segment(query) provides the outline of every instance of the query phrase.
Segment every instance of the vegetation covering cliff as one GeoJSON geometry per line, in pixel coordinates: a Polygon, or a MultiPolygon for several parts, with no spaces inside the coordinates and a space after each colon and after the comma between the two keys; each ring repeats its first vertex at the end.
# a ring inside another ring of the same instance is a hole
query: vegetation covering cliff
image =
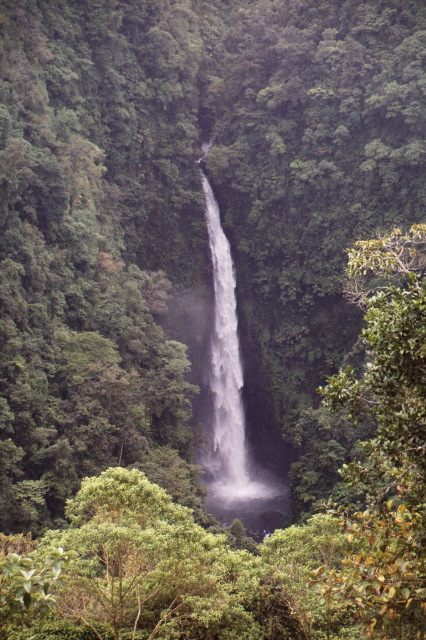
{"type": "Polygon", "coordinates": [[[419,0],[328,1],[306,0],[0,0],[0,529],[7,535],[0,538],[0,639],[224,639],[352,640],[362,636],[403,640],[425,639],[425,514],[424,227],[407,228],[424,219],[426,9],[419,0]],[[294,514],[307,522],[273,534],[255,552],[238,521],[222,537],[211,534],[194,459],[194,431],[189,426],[195,386],[187,381],[190,364],[183,344],[169,338],[192,333],[188,327],[170,334],[169,299],[208,286],[208,264],[201,184],[195,161],[202,135],[215,136],[206,166],[218,195],[237,264],[251,438],[261,452],[264,439],[278,432],[299,451],[292,472],[294,514]],[[366,303],[365,329],[361,339],[362,312],[342,297],[347,246],[377,235],[350,254],[349,292],[366,303]],[[344,370],[329,381],[321,408],[315,389],[344,362],[344,370]],[[328,514],[308,517],[324,497],[332,496],[328,514]],[[18,535],[31,531],[38,541],[18,535]]]}
{"type": "Polygon", "coordinates": [[[194,163],[194,147],[198,140],[199,76],[204,57],[199,15],[193,12],[191,3],[147,2],[49,2],[1,2],[1,235],[1,358],[1,526],[4,531],[39,530],[61,521],[65,499],[77,491],[80,478],[100,472],[112,464],[139,465],[170,485],[167,475],[180,480],[174,488],[178,499],[200,506],[203,497],[192,462],[192,435],[187,423],[191,413],[189,397],[197,390],[185,380],[189,365],[183,345],[166,339],[157,321],[164,315],[171,282],[181,286],[195,281],[205,258],[205,235],[201,189],[194,163]]]}
{"type": "Polygon", "coordinates": [[[165,340],[157,321],[165,317],[169,288],[189,286],[205,278],[206,246],[202,195],[195,163],[201,123],[214,131],[215,143],[207,161],[236,251],[247,380],[251,438],[258,443],[279,426],[286,440],[299,447],[299,461],[293,470],[295,512],[305,512],[337,479],[335,473],[359,436],[368,435],[368,426],[353,438],[340,419],[317,421],[315,388],[338,367],[359,334],[361,317],[341,296],[345,250],[354,240],[399,223],[421,221],[424,204],[424,43],[425,9],[416,2],[315,3],[257,2],[248,3],[206,2],[6,2],[1,3],[2,57],[1,155],[2,173],[2,383],[4,438],[8,443],[6,484],[23,513],[6,517],[33,527],[50,513],[60,516],[64,497],[76,490],[80,476],[99,471],[113,461],[138,463],[151,446],[172,446],[190,461],[189,409],[183,347],[165,340]],[[97,407],[99,395],[121,378],[129,398],[97,407]],[[266,400],[264,421],[256,409],[259,394],[266,400]],[[59,450],[69,479],[60,483],[59,450]],[[132,433],[133,446],[125,446],[124,422],[132,433]],[[94,453],[88,445],[93,436],[101,438],[94,453]],[[37,516],[46,496],[49,509],[37,516]]]}
{"type": "MultiPolygon", "coordinates": [[[[357,239],[368,238],[397,226],[423,221],[425,208],[425,115],[424,72],[426,8],[416,0],[363,1],[355,2],[303,0],[295,2],[265,0],[236,8],[215,53],[218,64],[204,102],[214,121],[215,144],[206,162],[220,199],[225,225],[233,241],[239,276],[244,291],[240,301],[246,358],[260,344],[257,366],[262,370],[253,381],[266,387],[275,417],[263,427],[268,431],[275,420],[287,440],[295,443],[304,456],[293,470],[295,509],[301,513],[322,493],[355,441],[342,420],[313,419],[309,412],[319,402],[315,387],[340,364],[359,336],[362,315],[344,301],[341,293],[346,259],[345,249],[357,239]]],[[[259,430],[259,414],[252,430],[259,430]]]]}

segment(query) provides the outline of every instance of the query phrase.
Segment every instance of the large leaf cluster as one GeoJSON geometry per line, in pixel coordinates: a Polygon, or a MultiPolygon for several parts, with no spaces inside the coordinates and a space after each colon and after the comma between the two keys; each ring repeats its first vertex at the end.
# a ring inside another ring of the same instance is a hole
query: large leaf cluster
{"type": "MultiPolygon", "coordinates": [[[[361,376],[349,369],[331,378],[323,393],[329,407],[347,406],[354,418],[367,413],[376,420],[377,436],[363,445],[364,459],[344,466],[343,474],[346,481],[364,490],[368,507],[363,512],[354,512],[353,508],[340,508],[338,515],[351,541],[358,540],[360,545],[357,553],[348,552],[342,567],[325,575],[324,593],[329,597],[336,597],[367,625],[369,636],[374,637],[380,633],[393,638],[404,636],[420,638],[424,636],[426,604],[426,573],[424,548],[426,527],[425,426],[426,371],[424,365],[426,305],[426,289],[424,276],[408,272],[401,286],[388,285],[367,300],[366,327],[362,334],[367,347],[367,359],[361,376]]],[[[380,258],[374,250],[366,270],[379,267],[385,270],[388,264],[386,251],[380,258]]],[[[359,264],[359,259],[369,255],[362,242],[359,253],[353,252],[350,266],[359,264]]]]}
{"type": "Polygon", "coordinates": [[[297,616],[292,615],[289,599],[284,589],[277,593],[269,569],[257,558],[245,551],[233,550],[226,544],[225,537],[209,533],[195,523],[190,510],[174,503],[164,490],[148,481],[141,471],[111,468],[97,477],[84,480],[81,489],[67,507],[72,526],[66,531],[49,532],[41,543],[38,553],[42,558],[52,544],[63,544],[65,549],[76,549],[78,555],[67,570],[64,585],[56,590],[58,610],[62,615],[77,622],[82,622],[92,629],[104,624],[109,626],[115,640],[129,630],[145,632],[147,638],[221,638],[229,640],[239,638],[305,638],[297,616]]]}

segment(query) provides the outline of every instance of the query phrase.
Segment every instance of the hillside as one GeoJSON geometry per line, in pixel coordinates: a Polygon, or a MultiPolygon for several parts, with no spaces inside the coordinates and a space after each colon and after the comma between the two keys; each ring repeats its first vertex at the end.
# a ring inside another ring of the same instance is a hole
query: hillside
{"type": "MultiPolygon", "coordinates": [[[[6,531],[34,530],[62,521],[64,500],[75,493],[81,479],[117,463],[144,468],[167,486],[178,468],[182,481],[175,498],[200,509],[203,497],[194,467],[194,437],[190,401],[202,379],[209,312],[210,272],[201,185],[195,161],[202,137],[215,137],[206,167],[218,196],[237,266],[240,323],[246,375],[245,391],[250,439],[262,462],[286,473],[290,456],[299,458],[292,471],[295,516],[306,514],[338,481],[337,469],[350,458],[355,441],[372,433],[369,423],[353,431],[345,419],[319,415],[316,389],[348,356],[351,363],[362,363],[363,349],[355,345],[363,318],[342,296],[346,250],[356,240],[424,219],[424,95],[425,9],[418,1],[329,2],[259,0],[255,2],[141,0],[85,2],[60,0],[0,2],[2,102],[0,107],[1,137],[1,388],[2,528],[6,531]],[[194,366],[191,378],[184,346],[175,339],[187,342],[194,366]]],[[[195,408],[195,425],[203,422],[203,395],[195,408]]]]}

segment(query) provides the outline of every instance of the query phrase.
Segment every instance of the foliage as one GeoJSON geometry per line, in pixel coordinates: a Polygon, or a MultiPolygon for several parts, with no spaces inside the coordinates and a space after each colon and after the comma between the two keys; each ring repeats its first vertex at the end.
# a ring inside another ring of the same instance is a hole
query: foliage
{"type": "MultiPolygon", "coordinates": [[[[383,637],[400,638],[405,636],[422,638],[424,634],[426,606],[425,560],[424,549],[426,515],[425,508],[425,407],[424,334],[426,302],[426,282],[421,275],[404,271],[404,280],[401,287],[389,286],[367,299],[366,326],[363,337],[369,349],[365,370],[358,378],[352,370],[343,371],[329,380],[328,386],[323,392],[329,407],[346,406],[354,417],[364,413],[372,415],[377,423],[377,437],[364,445],[365,462],[352,462],[343,469],[346,481],[362,488],[367,495],[367,509],[362,512],[341,509],[340,518],[350,536],[361,540],[360,553],[346,556],[343,568],[329,575],[325,591],[330,596],[344,597],[344,601],[366,625],[371,638],[380,633],[383,637]]],[[[389,247],[389,238],[383,245],[381,241],[361,244],[351,253],[349,273],[356,273],[361,263],[365,271],[384,273],[401,269],[394,259],[395,245],[389,247]]],[[[412,229],[407,236],[397,235],[397,253],[404,244],[416,239],[417,229],[412,229]]],[[[413,250],[408,249],[408,259],[413,258],[413,250]]],[[[396,233],[389,237],[395,239],[396,233]]]]}
{"type": "Polygon", "coordinates": [[[30,533],[26,535],[20,534],[9,536],[0,533],[0,556],[2,559],[11,553],[27,556],[35,549],[37,545],[36,541],[32,540],[30,533]]]}
{"type": "MultiPolygon", "coordinates": [[[[355,539],[359,542],[358,552],[349,554],[344,558],[342,569],[334,569],[325,574],[326,583],[323,590],[324,595],[334,602],[334,606],[341,609],[349,609],[354,617],[362,621],[366,626],[369,637],[373,637],[378,632],[381,637],[401,638],[405,636],[423,638],[426,618],[426,571],[423,540],[424,517],[410,509],[403,502],[396,506],[390,499],[383,507],[352,514],[343,514],[350,543],[355,539]]],[[[315,573],[315,578],[324,574],[325,567],[321,567],[320,571],[315,573]]]]}
{"type": "MultiPolygon", "coordinates": [[[[388,267],[399,261],[404,271],[420,264],[424,225],[362,241],[349,256],[355,275],[369,279],[370,293],[364,336],[370,350],[364,372],[357,365],[329,381],[328,403],[361,415],[352,427],[345,411],[335,416],[317,405],[314,390],[338,365],[358,335],[362,316],[341,298],[344,247],[377,231],[421,222],[425,200],[424,97],[425,8],[415,0],[358,1],[272,0],[132,0],[77,3],[64,0],[0,0],[0,475],[0,527],[4,532],[30,531],[41,537],[48,527],[66,527],[65,502],[79,490],[82,477],[91,476],[68,507],[73,526],[47,535],[37,558],[45,557],[48,540],[80,552],[67,571],[67,588],[55,587],[61,612],[74,622],[35,622],[22,636],[132,637],[259,638],[356,637],[358,630],[332,600],[336,594],[365,622],[371,634],[414,634],[424,622],[424,373],[425,286],[420,276],[394,280],[403,287],[387,287],[388,267]],[[299,459],[291,471],[296,516],[304,517],[329,493],[344,505],[349,491],[336,483],[338,466],[348,463],[362,440],[377,426],[377,438],[362,447],[362,461],[346,467],[345,478],[366,494],[362,508],[339,516],[360,549],[349,551],[343,570],[335,564],[347,544],[331,519],[313,519],[304,527],[277,533],[265,542],[262,561],[241,550],[250,546],[240,523],[234,521],[226,535],[236,549],[195,525],[190,514],[140,473],[171,491],[174,500],[195,509],[198,522],[209,525],[193,460],[190,399],[197,388],[188,382],[189,363],[184,346],[160,328],[159,321],[170,327],[166,301],[187,286],[199,292],[208,276],[202,190],[195,161],[201,126],[216,139],[206,164],[221,202],[225,227],[235,247],[244,353],[259,373],[247,380],[247,399],[261,392],[271,401],[267,429],[277,426],[298,449],[299,459]],[[326,564],[325,602],[319,601],[317,583],[307,586],[307,574],[318,563],[326,564]],[[73,621],[86,620],[84,630],[73,621]]],[[[9,581],[24,604],[23,572],[32,571],[26,559],[17,559],[9,581]]],[[[34,606],[41,593],[37,580],[31,586],[34,606]]],[[[51,575],[40,563],[32,576],[51,575]]]]}
{"type": "MultiPolygon", "coordinates": [[[[46,527],[64,525],[64,501],[77,491],[81,478],[116,464],[137,465],[159,447],[174,447],[188,466],[193,460],[190,397],[197,389],[187,382],[189,364],[183,345],[165,336],[157,321],[167,315],[167,301],[171,289],[194,283],[205,260],[206,233],[203,224],[201,188],[193,150],[198,141],[199,77],[203,52],[199,16],[190,0],[176,3],[129,0],[114,8],[109,2],[77,4],[61,0],[17,3],[0,0],[1,75],[0,138],[0,273],[1,277],[0,356],[0,528],[6,532],[31,531],[39,536],[46,527]]],[[[202,511],[202,495],[194,480],[194,495],[185,497],[202,511]]]]}
{"type": "Polygon", "coordinates": [[[273,593],[265,582],[265,572],[258,559],[243,551],[230,550],[223,537],[209,533],[194,523],[190,510],[174,503],[164,490],[149,482],[141,471],[110,468],[98,477],[84,480],[80,491],[69,503],[67,511],[73,525],[67,531],[50,532],[42,542],[39,553],[44,555],[44,546],[60,542],[66,548],[75,548],[79,554],[68,570],[64,587],[57,590],[58,610],[65,616],[83,623],[95,631],[100,623],[109,624],[116,640],[124,629],[144,630],[147,638],[204,637],[237,638],[279,637],[297,637],[299,626],[297,618],[292,619],[283,595],[280,613],[266,608],[273,593]]]}
{"type": "MultiPolygon", "coordinates": [[[[386,230],[423,222],[426,192],[424,185],[424,70],[425,6],[415,1],[356,2],[338,0],[289,2],[262,0],[235,7],[215,54],[221,66],[211,79],[204,101],[214,123],[214,145],[205,162],[221,204],[225,228],[232,239],[241,290],[240,314],[243,331],[243,349],[249,363],[256,353],[257,380],[247,381],[247,396],[256,395],[259,385],[272,406],[273,419],[289,441],[302,412],[317,407],[316,387],[335,371],[359,334],[362,319],[359,311],[347,305],[341,294],[345,259],[344,248],[386,230]]],[[[256,419],[253,423],[253,440],[260,430],[256,419]]]]}
{"type": "MultiPolygon", "coordinates": [[[[37,619],[32,622],[30,626],[24,627],[19,630],[10,626],[0,631],[0,638],[7,640],[30,640],[35,637],[40,640],[99,640],[100,633],[103,640],[112,640],[112,634],[109,629],[99,626],[94,631],[83,625],[79,625],[74,622],[58,619],[48,619],[37,619]],[[2,635],[2,631],[4,631],[6,635],[2,635]]],[[[137,635],[134,640],[139,640],[137,635]]],[[[124,637],[123,640],[128,640],[124,637]]]]}
{"type": "Polygon", "coordinates": [[[166,490],[175,502],[191,508],[200,524],[211,524],[209,516],[203,511],[204,499],[207,490],[200,484],[200,475],[203,469],[198,465],[189,464],[181,458],[175,449],[165,446],[147,450],[141,462],[137,464],[137,468],[144,472],[149,480],[166,490]]]}
{"type": "Polygon", "coordinates": [[[30,558],[22,556],[16,553],[10,553],[0,561],[1,576],[0,583],[0,615],[3,621],[18,614],[20,616],[29,612],[44,615],[56,604],[56,599],[52,592],[56,586],[60,584],[62,571],[72,557],[72,552],[66,552],[61,548],[52,548],[47,550],[47,558],[41,567],[30,558]]]}
{"type": "Polygon", "coordinates": [[[344,404],[349,407],[353,415],[359,412],[371,413],[378,423],[377,442],[381,452],[389,456],[391,461],[403,466],[415,464],[422,474],[424,467],[424,431],[425,411],[424,404],[425,384],[423,366],[425,337],[424,332],[426,289],[424,279],[409,273],[405,288],[389,287],[386,292],[381,292],[371,299],[366,316],[367,327],[363,332],[363,336],[371,350],[363,377],[357,380],[351,368],[330,379],[326,393],[328,405],[333,406],[344,404]]]}
{"type": "MultiPolygon", "coordinates": [[[[7,532],[30,530],[40,536],[45,527],[63,525],[65,499],[77,491],[81,478],[119,463],[125,466],[148,464],[158,447],[174,447],[187,465],[193,462],[190,397],[196,389],[187,382],[188,362],[183,347],[175,342],[176,326],[166,337],[157,322],[171,326],[166,300],[190,286],[195,298],[202,294],[208,274],[202,189],[195,160],[202,126],[204,135],[214,134],[215,144],[206,162],[221,201],[224,222],[234,246],[239,278],[243,349],[257,375],[247,382],[247,398],[268,397],[267,417],[255,432],[282,431],[289,442],[303,411],[316,409],[315,388],[338,364],[358,334],[361,318],[340,297],[344,247],[375,229],[419,221],[424,200],[423,90],[424,10],[417,1],[380,3],[300,0],[297,4],[278,1],[173,0],[76,3],[60,0],[30,2],[1,0],[0,211],[0,394],[1,528],[7,532]]],[[[193,495],[183,499],[199,510],[201,493],[193,482],[193,495]]],[[[348,460],[350,444],[338,441],[337,459],[348,460]]],[[[200,350],[199,338],[186,327],[182,330],[200,350]]],[[[311,463],[304,457],[303,474],[312,474],[311,463]]],[[[307,486],[307,510],[316,498],[307,486]]]]}
{"type": "Polygon", "coordinates": [[[231,523],[225,530],[226,533],[231,546],[237,549],[245,549],[250,552],[256,555],[259,555],[258,547],[252,537],[246,536],[247,532],[243,523],[240,519],[236,518],[231,523]]]}
{"type": "Polygon", "coordinates": [[[323,407],[303,412],[291,432],[293,442],[301,453],[297,461],[291,465],[290,477],[293,489],[291,495],[293,519],[306,518],[308,514],[319,510],[323,501],[331,497],[334,502],[345,504],[363,500],[361,491],[355,486],[351,490],[343,485],[339,471],[343,465],[354,459],[359,453],[359,443],[374,433],[372,421],[365,419],[355,427],[345,411],[331,412],[323,407]]]}
{"type": "Polygon", "coordinates": [[[358,241],[354,244],[354,248],[348,251],[349,256],[348,269],[348,279],[345,289],[346,295],[352,302],[362,304],[367,295],[379,291],[380,287],[373,284],[374,280],[405,277],[412,271],[422,271],[425,266],[425,256],[422,250],[426,241],[426,225],[422,224],[412,225],[407,233],[403,234],[400,229],[394,229],[389,235],[366,241],[358,241]]]}
{"type": "Polygon", "coordinates": [[[261,546],[262,559],[270,568],[275,580],[292,593],[292,606],[301,620],[307,637],[319,638],[352,639],[361,637],[360,630],[347,615],[341,613],[338,606],[329,599],[321,599],[321,586],[310,580],[311,573],[320,565],[324,571],[335,571],[344,555],[351,546],[341,528],[337,519],[329,515],[319,514],[313,516],[304,524],[277,531],[267,538],[261,546]]]}

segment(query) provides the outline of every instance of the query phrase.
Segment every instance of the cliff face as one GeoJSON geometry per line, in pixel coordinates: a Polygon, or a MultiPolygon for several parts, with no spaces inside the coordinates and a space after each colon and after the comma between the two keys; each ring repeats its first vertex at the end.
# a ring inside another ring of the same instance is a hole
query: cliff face
{"type": "Polygon", "coordinates": [[[179,288],[199,286],[207,258],[202,196],[194,152],[198,145],[198,115],[203,48],[199,18],[190,2],[105,2],[39,2],[0,2],[2,103],[0,107],[1,273],[1,345],[0,356],[2,495],[2,530],[39,529],[52,523],[60,524],[65,499],[78,488],[80,478],[117,463],[151,469],[164,484],[170,474],[181,477],[180,500],[199,507],[201,494],[191,462],[193,436],[187,424],[191,414],[189,398],[196,389],[185,380],[189,366],[183,344],[167,340],[158,322],[166,323],[168,297],[179,288]]]}
{"type": "Polygon", "coordinates": [[[360,332],[361,315],[344,301],[341,293],[347,248],[358,238],[368,238],[395,226],[406,226],[423,220],[426,194],[423,178],[425,158],[424,79],[425,9],[416,2],[340,2],[258,2],[236,10],[215,55],[222,60],[221,70],[211,83],[205,101],[215,118],[215,145],[206,162],[222,206],[224,222],[234,246],[235,258],[243,290],[240,300],[246,361],[256,344],[258,370],[249,394],[261,383],[271,401],[275,423],[281,427],[287,440],[300,440],[296,426],[300,412],[318,404],[315,388],[339,366],[360,332]]]}
{"type": "MultiPolygon", "coordinates": [[[[164,478],[182,469],[179,500],[199,506],[200,496],[191,462],[193,437],[189,427],[191,385],[186,382],[188,363],[183,347],[164,336],[187,342],[194,367],[191,382],[202,384],[211,307],[209,262],[200,179],[196,164],[202,128],[216,139],[207,162],[236,260],[250,436],[262,458],[281,468],[286,454],[277,444],[282,430],[287,441],[297,439],[299,412],[316,405],[315,387],[338,366],[359,333],[360,318],[341,298],[345,250],[356,238],[422,219],[425,201],[424,170],[424,9],[416,2],[323,2],[240,2],[189,0],[139,0],[84,2],[69,0],[1,0],[0,209],[1,331],[0,366],[0,457],[5,470],[1,480],[5,530],[38,529],[46,522],[61,522],[64,500],[75,491],[82,476],[96,473],[114,463],[164,468],[164,478]],[[185,459],[173,457],[170,446],[185,459]]],[[[206,398],[196,405],[196,422],[203,422],[206,398]]]]}

